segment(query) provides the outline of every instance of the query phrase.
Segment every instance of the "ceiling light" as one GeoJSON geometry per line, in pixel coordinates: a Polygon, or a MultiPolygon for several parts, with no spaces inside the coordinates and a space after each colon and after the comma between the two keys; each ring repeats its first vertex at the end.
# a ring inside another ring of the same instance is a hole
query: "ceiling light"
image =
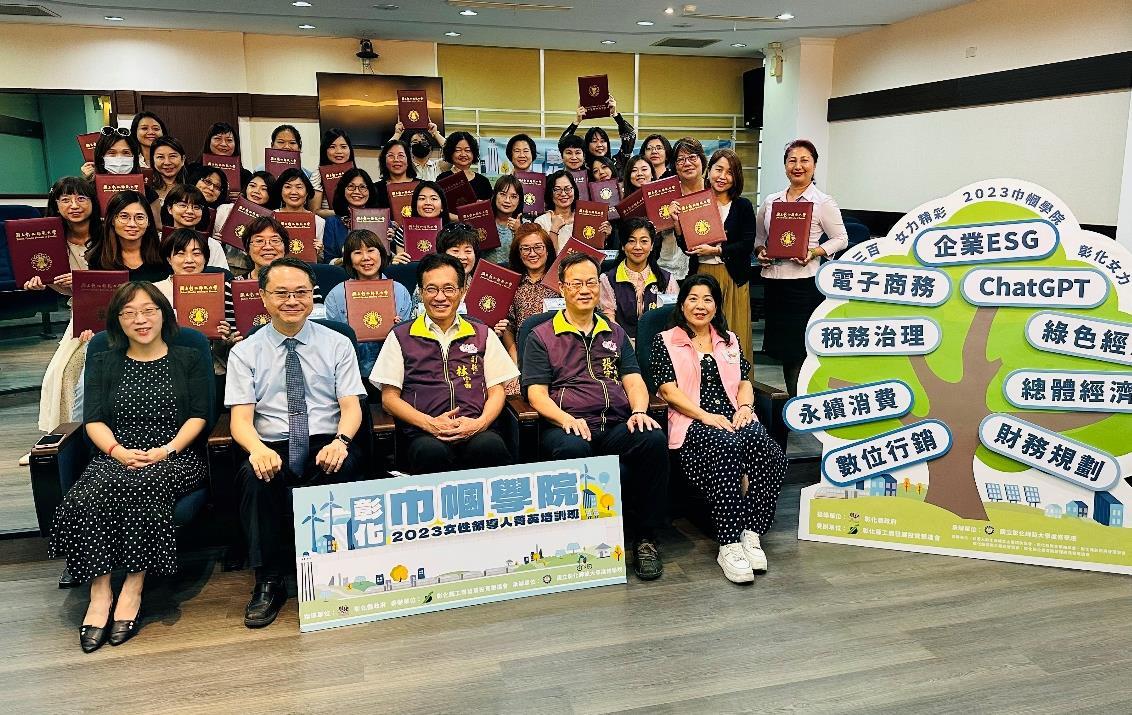
{"type": "Polygon", "coordinates": [[[304,0],[297,0],[291,4],[296,7],[311,7],[312,5],[311,3],[304,0]]]}
{"type": "Polygon", "coordinates": [[[448,37],[457,37],[461,36],[461,33],[452,31],[450,31],[443,34],[448,37]]]}
{"type": "Polygon", "coordinates": [[[108,21],[119,22],[124,21],[125,18],[120,16],[104,16],[104,20],[108,21]]]}
{"type": "Polygon", "coordinates": [[[736,48],[744,48],[748,46],[744,43],[733,43],[732,42],[731,47],[736,48]]]}
{"type": "Polygon", "coordinates": [[[395,11],[400,9],[399,5],[388,3],[384,3],[382,4],[376,4],[372,6],[375,9],[385,11],[395,11]]]}
{"type": "Polygon", "coordinates": [[[670,7],[667,7],[664,12],[667,15],[671,15],[675,13],[674,8],[670,7]]]}
{"type": "Polygon", "coordinates": [[[475,10],[469,9],[463,9],[459,14],[463,16],[476,16],[479,14],[475,10]]]}
{"type": "Polygon", "coordinates": [[[642,21],[637,21],[636,25],[643,26],[653,26],[654,24],[653,22],[645,20],[640,20],[642,21]]]}
{"type": "Polygon", "coordinates": [[[776,16],[777,20],[785,21],[794,19],[794,15],[788,12],[784,12],[776,16]]]}
{"type": "Polygon", "coordinates": [[[606,39],[601,41],[601,44],[605,45],[609,45],[616,44],[615,40],[606,39]]]}
{"type": "Polygon", "coordinates": [[[317,29],[316,28],[316,26],[309,24],[302,24],[298,26],[298,29],[307,30],[317,29]]]}

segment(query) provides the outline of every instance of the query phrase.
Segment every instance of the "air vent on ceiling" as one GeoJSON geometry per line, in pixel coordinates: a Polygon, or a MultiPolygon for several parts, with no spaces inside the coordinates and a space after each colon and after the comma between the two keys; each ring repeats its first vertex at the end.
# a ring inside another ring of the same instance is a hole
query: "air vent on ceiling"
{"type": "Polygon", "coordinates": [[[42,17],[61,17],[56,13],[39,5],[28,5],[0,4],[0,16],[42,17]]]}
{"type": "Polygon", "coordinates": [[[716,39],[678,38],[670,37],[654,42],[651,46],[659,47],[678,48],[696,48],[694,49],[704,48],[720,42],[716,39]]]}

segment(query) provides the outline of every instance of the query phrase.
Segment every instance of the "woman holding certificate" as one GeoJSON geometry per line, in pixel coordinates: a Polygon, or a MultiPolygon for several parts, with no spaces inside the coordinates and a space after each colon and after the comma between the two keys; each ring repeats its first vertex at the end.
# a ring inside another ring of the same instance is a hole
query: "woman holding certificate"
{"type": "MultiPolygon", "coordinates": [[[[355,162],[354,148],[348,135],[343,129],[333,128],[326,131],[323,135],[320,147],[320,167],[332,167],[336,165],[351,164],[355,162]]],[[[320,185],[313,194],[312,199],[309,203],[311,210],[324,218],[334,215],[330,203],[333,199],[333,195],[325,195],[320,180],[320,185]]],[[[321,181],[321,174],[319,170],[311,174],[318,174],[321,181]]]]}
{"type": "MultiPolygon", "coordinates": [[[[279,176],[274,187],[271,204],[272,208],[279,213],[311,213],[306,209],[310,202],[310,198],[315,191],[310,179],[301,168],[292,167],[283,171],[279,176]]],[[[315,226],[315,254],[319,257],[319,262],[323,262],[323,239],[326,222],[324,218],[315,214],[313,218],[315,226]]]]}
{"type": "Polygon", "coordinates": [[[351,209],[378,208],[379,204],[374,185],[369,175],[365,170],[356,167],[347,171],[338,181],[334,194],[331,198],[332,215],[325,219],[323,250],[323,260],[328,263],[338,258],[343,258],[343,246],[349,231],[350,213],[351,209]]]}
{"type": "MultiPolygon", "coordinates": [[[[729,149],[720,149],[713,154],[707,165],[707,183],[710,188],[727,237],[723,243],[698,245],[687,252],[691,257],[690,272],[711,275],[720,284],[724,302],[719,306],[731,330],[738,335],[743,354],[748,363],[752,363],[752,337],[749,287],[750,261],[756,230],[756,218],[754,208],[750,201],[742,196],[743,178],[741,161],[736,153],[729,149]]],[[[673,215],[679,217],[678,209],[673,215]]]]}
{"type": "MultiPolygon", "coordinates": [[[[275,182],[275,177],[265,170],[254,172],[245,184],[241,195],[244,199],[264,208],[269,204],[273,187],[275,182]]],[[[246,276],[252,269],[254,265],[246,252],[225,243],[223,247],[231,271],[238,276],[246,276]]],[[[211,237],[219,242],[224,226],[231,214],[234,204],[230,203],[224,203],[216,207],[211,237]]]]}
{"type": "MultiPolygon", "coordinates": [[[[701,143],[693,137],[685,137],[677,141],[674,147],[674,161],[681,197],[705,190],[704,172],[706,167],[707,159],[701,143]]],[[[661,253],[657,263],[668,271],[679,281],[689,275],[691,262],[677,239],[679,228],[679,206],[674,201],[670,206],[673,218],[676,222],[673,228],[661,232],[661,253]]]]}
{"type": "Polygon", "coordinates": [[[391,140],[382,147],[379,156],[379,167],[381,179],[373,185],[374,201],[373,206],[377,208],[390,208],[387,186],[390,184],[407,182],[418,178],[415,165],[409,158],[409,152],[405,144],[399,140],[391,140]]]}
{"type": "Polygon", "coordinates": [[[486,177],[476,171],[480,158],[480,149],[478,141],[470,133],[463,131],[451,132],[445,141],[443,149],[444,160],[450,164],[451,168],[439,174],[437,180],[456,173],[462,171],[469,181],[478,201],[490,199],[492,194],[492,185],[486,177]]]}
{"type": "MultiPolygon", "coordinates": [[[[443,225],[449,224],[449,213],[446,199],[442,190],[437,183],[430,181],[421,181],[415,188],[411,198],[411,215],[415,217],[430,218],[439,218],[443,225]]],[[[393,230],[393,238],[392,245],[396,248],[393,263],[404,264],[412,262],[404,247],[404,231],[400,223],[395,223],[393,230]]]]}
{"type": "Polygon", "coordinates": [[[786,190],[768,195],[758,210],[754,246],[765,284],[765,307],[766,315],[764,351],[782,362],[786,388],[791,395],[796,395],[799,373],[806,357],[804,338],[806,325],[812,312],[825,299],[816,287],[815,276],[820,264],[819,258],[845,249],[848,245],[848,238],[837,202],[814,186],[814,175],[819,155],[815,147],[809,140],[797,139],[786,145],[784,156],[785,171],[790,184],[786,190]],[[768,239],[775,238],[773,211],[775,203],[807,204],[804,209],[810,213],[810,221],[800,229],[808,229],[808,241],[804,244],[806,251],[800,258],[776,258],[768,254],[768,239]],[[829,238],[822,246],[818,243],[823,232],[829,238]]]}
{"type": "Polygon", "coordinates": [[[555,243],[556,250],[560,250],[573,233],[574,216],[578,198],[577,185],[569,170],[563,169],[554,172],[547,177],[544,200],[548,210],[536,218],[534,222],[550,235],[555,243]]]}

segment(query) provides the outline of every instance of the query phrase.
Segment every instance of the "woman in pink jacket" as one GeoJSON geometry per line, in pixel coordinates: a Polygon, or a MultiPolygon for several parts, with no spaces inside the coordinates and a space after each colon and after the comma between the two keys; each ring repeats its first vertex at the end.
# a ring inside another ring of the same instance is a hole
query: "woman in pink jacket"
{"type": "Polygon", "coordinates": [[[754,581],[754,573],[765,573],[768,564],[759,539],[771,526],[787,464],[786,456],[753,414],[753,385],[746,377],[752,368],[742,353],[738,337],[728,330],[721,308],[723,301],[721,287],[712,276],[700,274],[690,276],[681,287],[672,316],[672,327],[653,338],[651,368],[660,396],[669,403],[669,448],[679,450],[682,469],[690,482],[703,491],[710,506],[720,545],[717,562],[730,582],[741,583],[754,581]]]}

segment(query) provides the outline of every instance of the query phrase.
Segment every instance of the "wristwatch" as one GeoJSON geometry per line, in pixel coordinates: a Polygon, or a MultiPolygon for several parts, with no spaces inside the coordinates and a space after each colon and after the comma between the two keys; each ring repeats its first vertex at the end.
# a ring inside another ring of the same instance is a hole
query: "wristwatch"
{"type": "Polygon", "coordinates": [[[165,453],[167,458],[171,458],[176,456],[177,452],[176,448],[171,445],[171,443],[164,446],[165,453]]]}
{"type": "Polygon", "coordinates": [[[340,433],[335,437],[339,440],[345,445],[348,446],[352,443],[352,439],[346,435],[340,433]]]}

